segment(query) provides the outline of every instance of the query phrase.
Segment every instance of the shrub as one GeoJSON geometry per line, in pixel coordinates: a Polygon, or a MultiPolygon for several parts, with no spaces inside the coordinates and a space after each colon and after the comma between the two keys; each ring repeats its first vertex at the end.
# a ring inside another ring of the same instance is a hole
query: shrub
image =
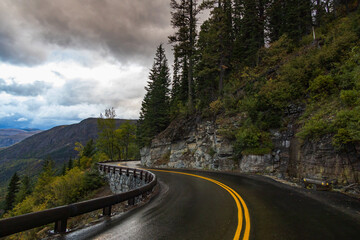
{"type": "Polygon", "coordinates": [[[320,137],[331,132],[332,126],[329,122],[325,121],[320,115],[316,115],[307,121],[306,120],[305,124],[297,134],[297,136],[303,139],[309,138],[313,138],[315,139],[320,137]]]}
{"type": "Polygon", "coordinates": [[[332,142],[334,146],[338,149],[342,149],[343,146],[348,144],[352,142],[352,140],[349,133],[347,129],[343,128],[340,128],[334,136],[332,142]]]}
{"type": "Polygon", "coordinates": [[[271,42],[271,47],[267,48],[263,48],[259,50],[259,56],[261,59],[261,63],[259,64],[266,66],[276,66],[279,62],[285,58],[287,54],[288,54],[294,50],[295,46],[291,40],[290,40],[286,34],[284,34],[276,41],[272,43],[271,42]]]}
{"type": "Polygon", "coordinates": [[[346,105],[351,107],[355,105],[358,101],[360,98],[360,92],[356,90],[342,90],[340,93],[340,98],[342,102],[346,105]]]}
{"type": "Polygon", "coordinates": [[[336,128],[336,133],[333,138],[333,143],[335,147],[340,148],[350,143],[360,142],[360,107],[358,106],[353,109],[340,111],[336,116],[334,124],[336,128]]]}
{"type": "Polygon", "coordinates": [[[332,93],[333,93],[336,87],[334,80],[331,76],[327,75],[319,75],[319,76],[314,79],[315,80],[310,81],[310,84],[308,90],[311,94],[314,100],[319,99],[326,97],[332,93]]]}
{"type": "Polygon", "coordinates": [[[218,129],[218,135],[220,135],[229,140],[232,141],[236,139],[235,134],[236,136],[236,132],[235,127],[231,126],[223,126],[222,128],[218,129]]]}
{"type": "Polygon", "coordinates": [[[260,130],[254,126],[250,126],[248,127],[244,126],[239,129],[236,135],[236,140],[234,148],[235,155],[239,156],[243,155],[254,154],[265,154],[270,152],[273,146],[270,138],[270,134],[266,132],[260,130]]]}
{"type": "Polygon", "coordinates": [[[216,100],[210,103],[210,110],[214,115],[218,114],[223,107],[223,104],[221,100],[219,99],[216,100]]]}
{"type": "Polygon", "coordinates": [[[252,96],[248,97],[246,97],[243,99],[238,101],[238,108],[240,112],[246,112],[249,117],[254,121],[257,119],[258,109],[258,101],[256,97],[252,96]]]}
{"type": "Polygon", "coordinates": [[[90,191],[94,190],[104,185],[105,183],[99,172],[98,172],[96,168],[95,170],[85,172],[83,179],[83,191],[86,193],[90,191]]]}
{"type": "Polygon", "coordinates": [[[288,82],[282,81],[278,81],[271,79],[266,82],[266,83],[261,89],[259,93],[259,97],[261,98],[265,98],[265,101],[273,107],[271,108],[281,109],[285,107],[288,103],[291,98],[291,94],[290,90],[291,87],[288,82]]]}

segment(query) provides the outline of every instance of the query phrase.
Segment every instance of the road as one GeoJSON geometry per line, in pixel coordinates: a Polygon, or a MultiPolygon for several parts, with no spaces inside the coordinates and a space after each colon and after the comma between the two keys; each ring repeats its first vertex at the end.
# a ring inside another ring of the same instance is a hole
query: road
{"type": "Polygon", "coordinates": [[[233,239],[239,227],[239,211],[242,219],[240,240],[246,237],[246,227],[250,228],[250,239],[258,239],[262,240],[271,239],[302,239],[360,239],[360,201],[337,193],[327,192],[315,192],[311,190],[299,189],[282,184],[261,176],[237,175],[189,171],[184,172],[209,178],[209,180],[184,174],[156,171],[160,185],[160,193],[151,200],[148,204],[130,211],[122,215],[113,217],[97,225],[67,234],[63,239],[210,239],[233,239]],[[239,207],[236,202],[236,197],[223,187],[211,181],[212,179],[228,186],[239,194],[246,204],[239,207]],[[250,221],[246,221],[245,216],[246,207],[250,213],[250,221]]]}

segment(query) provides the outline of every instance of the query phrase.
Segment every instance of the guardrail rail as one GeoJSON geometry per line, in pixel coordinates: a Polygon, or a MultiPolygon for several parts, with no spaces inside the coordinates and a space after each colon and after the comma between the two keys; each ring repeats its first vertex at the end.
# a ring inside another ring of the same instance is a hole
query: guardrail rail
{"type": "Polygon", "coordinates": [[[66,233],[67,221],[69,218],[77,216],[100,209],[103,209],[103,216],[111,216],[111,206],[128,200],[129,205],[133,205],[135,202],[135,198],[141,195],[146,196],[151,192],[157,183],[156,175],[146,170],[106,165],[106,161],[101,163],[98,163],[100,171],[107,173],[111,172],[120,174],[127,174],[128,176],[131,174],[136,178],[145,179],[145,185],[127,192],[112,195],[89,200],[53,208],[41,211],[17,216],[0,220],[0,237],[2,237],[52,223],[55,223],[55,232],[62,233],[66,233]]]}

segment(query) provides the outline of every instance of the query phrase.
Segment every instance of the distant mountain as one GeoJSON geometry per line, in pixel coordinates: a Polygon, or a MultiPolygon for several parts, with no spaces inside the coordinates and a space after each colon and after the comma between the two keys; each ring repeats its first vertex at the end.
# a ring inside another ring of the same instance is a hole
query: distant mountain
{"type": "MultiPolygon", "coordinates": [[[[21,174],[25,173],[31,176],[36,175],[41,167],[42,160],[49,155],[54,160],[57,166],[59,166],[69,159],[70,157],[75,158],[78,153],[74,150],[75,142],[80,142],[84,145],[90,139],[96,139],[98,135],[97,120],[96,118],[90,118],[84,120],[77,124],[58,126],[49,130],[43,131],[27,138],[20,142],[4,149],[0,150],[0,199],[1,197],[1,190],[16,170],[21,174]]],[[[117,119],[117,125],[119,126],[127,120],[117,119]]],[[[129,120],[133,123],[136,123],[136,120],[129,120]]],[[[12,132],[13,136],[16,131],[12,132]]]]}
{"type": "Polygon", "coordinates": [[[33,135],[41,132],[41,130],[35,129],[0,129],[0,148],[7,147],[8,147],[23,140],[24,139],[29,137],[33,135]]]}

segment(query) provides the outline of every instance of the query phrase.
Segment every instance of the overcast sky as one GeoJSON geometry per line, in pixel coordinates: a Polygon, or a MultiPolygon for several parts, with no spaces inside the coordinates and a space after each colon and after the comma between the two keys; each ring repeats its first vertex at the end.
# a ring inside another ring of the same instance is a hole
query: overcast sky
{"type": "Polygon", "coordinates": [[[145,93],[144,87],[146,84],[149,70],[152,64],[157,44],[164,43],[167,50],[167,58],[172,59],[166,37],[171,34],[169,0],[30,0],[0,0],[0,128],[34,128],[47,129],[57,125],[74,123],[89,117],[98,117],[106,108],[115,107],[118,118],[137,119],[142,99],[145,93]]]}

